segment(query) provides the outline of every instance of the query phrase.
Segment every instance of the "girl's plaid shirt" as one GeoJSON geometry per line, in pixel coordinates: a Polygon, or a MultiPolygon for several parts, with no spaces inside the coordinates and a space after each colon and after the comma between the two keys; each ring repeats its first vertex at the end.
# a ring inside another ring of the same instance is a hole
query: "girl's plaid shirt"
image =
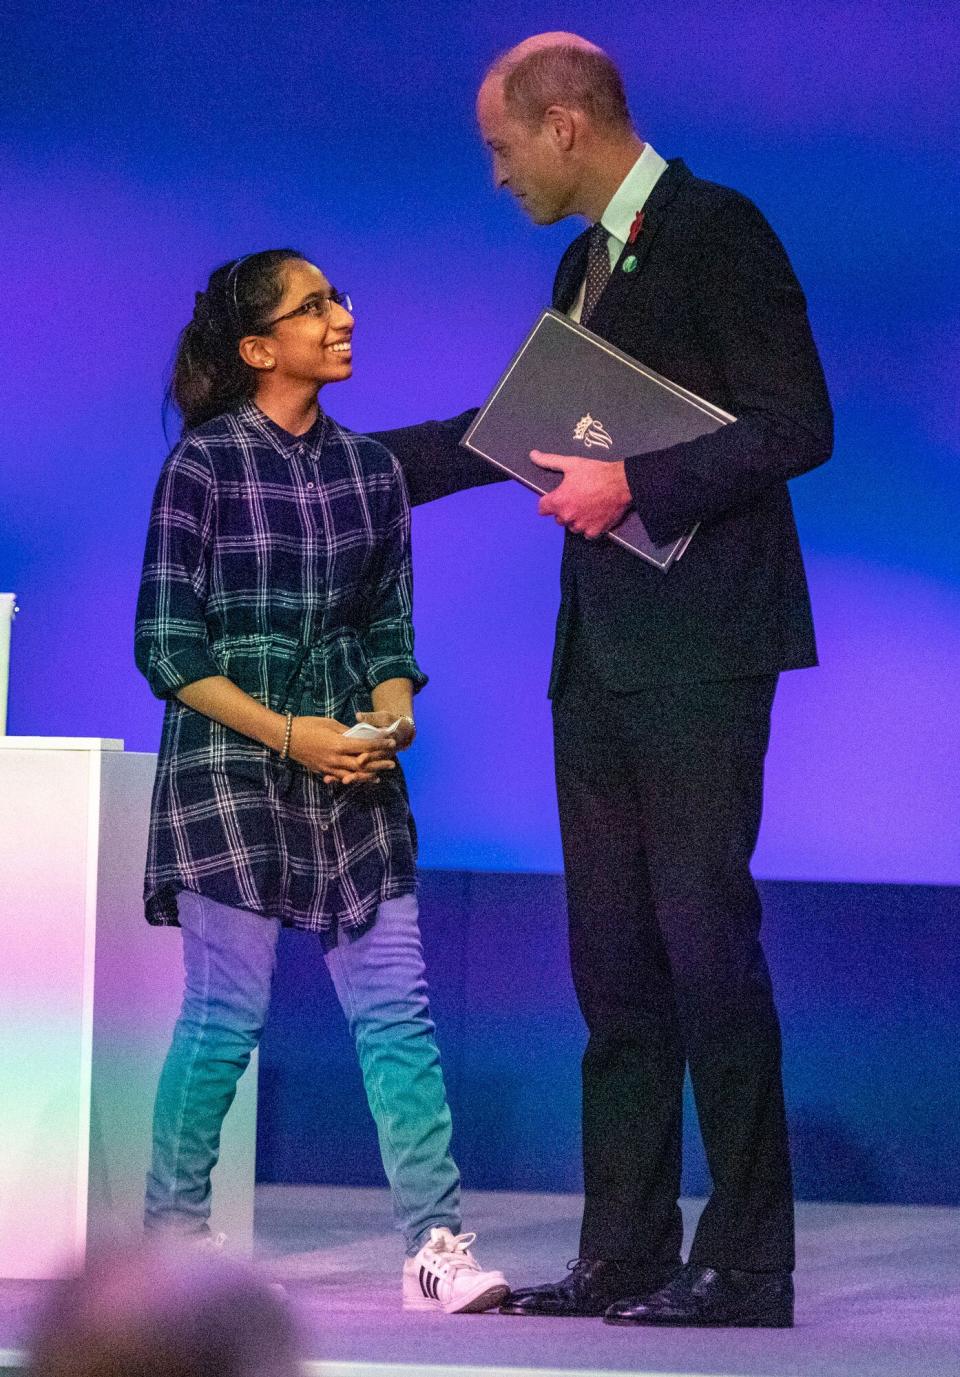
{"type": "Polygon", "coordinates": [[[375,785],[325,786],[319,777],[181,704],[175,692],[200,678],[223,674],[272,709],[353,721],[357,711],[370,709],[372,687],[388,678],[410,678],[418,690],[427,681],[414,660],[409,507],[396,459],[376,441],[347,432],[323,413],[307,435],[292,437],[250,403],[189,432],[166,460],[155,493],[135,622],[137,664],[166,707],[153,801],[145,889],[146,916],[153,923],[176,923],[176,891],[185,889],[310,930],[367,924],[381,901],[415,890],[415,833],[399,768],[375,785]]]}

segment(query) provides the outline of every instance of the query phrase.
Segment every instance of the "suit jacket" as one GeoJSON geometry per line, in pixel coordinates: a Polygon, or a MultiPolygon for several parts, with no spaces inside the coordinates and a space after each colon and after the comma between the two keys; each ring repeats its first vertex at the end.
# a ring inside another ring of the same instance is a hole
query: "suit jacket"
{"type": "MultiPolygon", "coordinates": [[[[816,664],[816,652],[806,580],[786,482],[826,461],[832,450],[832,414],[802,292],[781,244],[756,207],[738,192],[695,178],[681,160],[673,160],[646,202],[643,228],[634,246],[627,245],[589,322],[590,329],[658,372],[734,414],[738,421],[707,436],[625,462],[635,507],[654,539],[666,541],[700,522],[700,528],[684,556],[666,574],[607,540],[590,541],[569,532],[565,540],[551,694],[557,690],[576,626],[603,686],[617,693],[670,682],[752,676],[816,664]],[[631,254],[638,261],[635,271],[622,270],[631,254]]],[[[377,435],[400,459],[414,504],[503,476],[456,446],[474,412],[455,418],[377,435]]],[[[572,242],[561,260],[554,285],[553,306],[568,311],[586,271],[587,231],[572,242]]]]}

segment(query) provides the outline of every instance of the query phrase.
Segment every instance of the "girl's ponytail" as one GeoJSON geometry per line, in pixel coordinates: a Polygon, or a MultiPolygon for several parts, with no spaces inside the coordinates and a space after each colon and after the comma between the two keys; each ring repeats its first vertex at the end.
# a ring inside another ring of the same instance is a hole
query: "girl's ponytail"
{"type": "Polygon", "coordinates": [[[183,416],[184,430],[189,430],[214,417],[233,410],[255,394],[259,374],[242,360],[237,346],[246,335],[255,334],[280,303],[284,291],[281,267],[287,261],[303,257],[293,249],[262,251],[221,265],[211,275],[205,291],[196,293],[193,316],[179,336],[167,395],[183,416]]]}

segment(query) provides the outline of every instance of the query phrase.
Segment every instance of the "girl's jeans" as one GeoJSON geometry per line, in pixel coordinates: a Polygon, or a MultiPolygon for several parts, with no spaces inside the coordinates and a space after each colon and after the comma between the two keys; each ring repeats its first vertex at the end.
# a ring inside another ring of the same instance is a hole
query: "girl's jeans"
{"type": "MultiPolygon", "coordinates": [[[[178,897],[186,979],[184,1001],[159,1083],[154,1114],[152,1163],[147,1178],[145,1228],[201,1236],[209,1232],[211,1172],[218,1159],[221,1125],[235,1095],[236,1086],[262,1033],[269,1005],[280,922],[183,891],[178,897]]],[[[376,1123],[382,1160],[393,1195],[396,1223],[404,1237],[408,1255],[414,1255],[433,1226],[460,1232],[459,1172],[449,1152],[451,1121],[429,1007],[415,896],[411,895],[382,902],[373,923],[357,935],[342,929],[324,936],[325,960],[356,1044],[369,1105],[376,1123]]]]}

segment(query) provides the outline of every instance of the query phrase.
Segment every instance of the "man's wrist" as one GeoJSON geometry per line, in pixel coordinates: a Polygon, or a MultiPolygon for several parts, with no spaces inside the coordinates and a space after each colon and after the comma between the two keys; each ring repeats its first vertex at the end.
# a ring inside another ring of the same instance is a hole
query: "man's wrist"
{"type": "Polygon", "coordinates": [[[624,461],[618,461],[609,465],[613,472],[611,476],[615,479],[616,496],[626,505],[632,505],[633,499],[626,472],[626,465],[624,461]]]}

